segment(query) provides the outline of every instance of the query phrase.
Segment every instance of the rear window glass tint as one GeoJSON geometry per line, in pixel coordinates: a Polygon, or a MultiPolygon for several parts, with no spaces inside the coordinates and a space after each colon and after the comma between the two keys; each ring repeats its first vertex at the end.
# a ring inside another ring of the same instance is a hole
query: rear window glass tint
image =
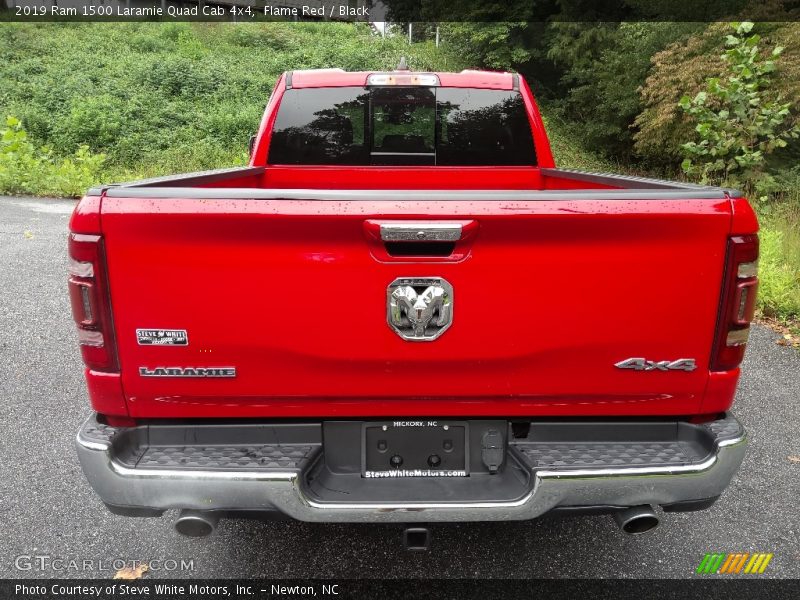
{"type": "Polygon", "coordinates": [[[269,162],[275,164],[369,164],[369,150],[365,140],[365,109],[368,105],[369,93],[363,88],[344,87],[288,90],[284,93],[274,127],[270,145],[269,162]]]}
{"type": "Polygon", "coordinates": [[[339,165],[536,165],[536,157],[526,110],[521,95],[514,91],[455,88],[403,87],[381,87],[370,89],[359,87],[288,89],[283,97],[274,128],[269,154],[269,164],[339,165]]]}
{"type": "Polygon", "coordinates": [[[536,161],[530,126],[522,97],[518,92],[497,90],[442,88],[437,90],[437,113],[439,128],[436,165],[535,165],[536,161]]]}

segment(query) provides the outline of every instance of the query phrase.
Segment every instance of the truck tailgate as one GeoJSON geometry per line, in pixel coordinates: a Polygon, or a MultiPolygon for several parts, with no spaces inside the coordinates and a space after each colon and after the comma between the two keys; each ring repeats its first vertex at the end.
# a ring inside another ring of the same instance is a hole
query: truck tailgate
{"type": "Polygon", "coordinates": [[[731,225],[728,199],[629,199],[541,201],[338,201],[104,197],[102,203],[102,223],[122,381],[131,417],[375,416],[484,416],[688,414],[698,411],[709,376],[708,366],[719,301],[726,239],[731,225]],[[381,260],[371,250],[365,220],[474,220],[476,231],[463,258],[381,260]],[[432,342],[408,342],[387,325],[387,286],[399,277],[444,277],[453,287],[453,325],[432,342]],[[614,365],[631,357],[655,361],[695,359],[696,370],[622,370],[614,365]],[[147,377],[139,369],[235,368],[235,377],[147,377]],[[136,329],[186,330],[187,345],[139,345],[136,329]]]}

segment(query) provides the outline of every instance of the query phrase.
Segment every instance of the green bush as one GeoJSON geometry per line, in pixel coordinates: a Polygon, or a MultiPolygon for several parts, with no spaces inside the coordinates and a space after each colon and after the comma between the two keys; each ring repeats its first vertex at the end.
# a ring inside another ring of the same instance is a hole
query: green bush
{"type": "MultiPolygon", "coordinates": [[[[679,107],[680,98],[686,94],[693,96],[706,87],[706,81],[726,71],[725,54],[727,37],[731,29],[728,23],[712,23],[699,33],[669,45],[651,57],[651,68],[644,84],[639,90],[643,109],[636,118],[635,149],[638,154],[654,162],[677,164],[681,157],[681,145],[692,138],[694,124],[679,107]]],[[[755,22],[753,32],[762,36],[762,44],[785,47],[772,81],[774,91],[794,106],[800,105],[800,23],[794,22],[771,23],[767,22],[755,22]]],[[[797,162],[796,157],[800,152],[800,143],[792,140],[787,148],[778,152],[768,161],[768,170],[772,171],[797,162]]]]}
{"type": "Polygon", "coordinates": [[[629,160],[633,152],[633,122],[643,108],[638,89],[643,85],[651,67],[650,58],[653,54],[678,39],[683,39],[698,29],[698,23],[646,22],[625,23],[553,23],[547,28],[547,56],[562,72],[557,91],[559,96],[558,103],[567,119],[580,124],[583,139],[607,157],[629,160]]]}
{"type": "Polygon", "coordinates": [[[69,196],[80,196],[91,185],[96,182],[105,158],[103,154],[92,154],[84,144],[70,157],[59,159],[54,158],[48,148],[36,148],[29,139],[19,120],[12,116],[8,116],[4,128],[0,129],[0,190],[6,193],[69,196]]]}
{"type": "Polygon", "coordinates": [[[694,98],[684,95],[678,105],[697,122],[695,129],[699,141],[690,141],[681,145],[685,157],[681,167],[689,175],[699,175],[702,183],[722,183],[733,186],[743,184],[750,189],[763,173],[767,156],[788,145],[787,140],[798,138],[797,128],[790,121],[790,103],[784,103],[770,90],[777,61],[784,49],[777,45],[766,57],[760,56],[758,44],[761,38],[758,34],[751,34],[753,22],[732,23],[736,35],[728,35],[726,41],[728,48],[722,58],[727,66],[727,78],[713,77],[707,80],[705,90],[697,93],[694,98]]]}

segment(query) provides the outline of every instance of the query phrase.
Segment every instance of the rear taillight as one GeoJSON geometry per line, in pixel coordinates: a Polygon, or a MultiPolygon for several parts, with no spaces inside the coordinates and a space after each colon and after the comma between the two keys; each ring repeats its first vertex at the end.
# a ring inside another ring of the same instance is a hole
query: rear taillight
{"type": "Polygon", "coordinates": [[[106,277],[103,240],[99,235],[71,234],[69,240],[69,290],[73,314],[78,330],[78,335],[84,362],[88,368],[96,371],[113,372],[118,371],[118,361],[111,317],[110,299],[106,277]]]}
{"type": "Polygon", "coordinates": [[[711,371],[726,371],[738,367],[743,358],[755,309],[755,302],[758,283],[757,273],[759,248],[757,235],[742,235],[729,238],[728,243],[720,309],[710,367],[711,371]]]}

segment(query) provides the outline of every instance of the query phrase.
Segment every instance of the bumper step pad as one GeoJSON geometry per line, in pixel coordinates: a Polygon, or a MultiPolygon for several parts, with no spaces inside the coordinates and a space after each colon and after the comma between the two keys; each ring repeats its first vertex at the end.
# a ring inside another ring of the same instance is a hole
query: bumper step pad
{"type": "Polygon", "coordinates": [[[216,469],[300,469],[308,459],[317,446],[305,445],[263,445],[259,446],[207,446],[172,446],[147,448],[136,463],[136,467],[162,468],[216,469]]]}
{"type": "Polygon", "coordinates": [[[555,469],[563,467],[611,467],[661,465],[681,465],[699,462],[704,456],[689,444],[682,444],[678,442],[663,442],[661,443],[599,443],[595,444],[571,443],[515,444],[515,446],[522,454],[531,468],[542,468],[555,469]]]}
{"type": "Polygon", "coordinates": [[[554,470],[563,469],[681,466],[699,464],[708,458],[717,442],[743,435],[742,425],[730,415],[722,419],[702,425],[696,425],[684,422],[603,422],[594,424],[561,422],[535,422],[525,438],[512,440],[510,445],[517,450],[529,468],[554,470]]]}
{"type": "Polygon", "coordinates": [[[145,425],[137,427],[117,429],[91,418],[82,427],[79,438],[112,445],[116,460],[125,467],[137,469],[236,471],[302,471],[321,447],[320,424],[282,424],[270,425],[248,424],[145,425]]]}
{"type": "Polygon", "coordinates": [[[485,442],[470,443],[476,465],[466,477],[401,477],[378,479],[361,477],[361,442],[359,435],[333,436],[342,422],[304,423],[144,422],[133,428],[109,428],[90,416],[77,435],[77,449],[85,475],[102,500],[110,506],[157,512],[172,508],[222,511],[273,510],[303,521],[332,522],[412,522],[495,521],[532,519],[555,509],[575,509],[580,507],[658,505],[666,507],[705,506],[724,491],[743,459],[746,447],[746,431],[732,415],[702,425],[676,420],[551,420],[501,426],[504,422],[468,421],[478,434],[490,425],[500,433],[499,449],[505,448],[505,458],[496,473],[480,468],[485,442]],[[333,446],[323,450],[323,436],[333,446]]]}

